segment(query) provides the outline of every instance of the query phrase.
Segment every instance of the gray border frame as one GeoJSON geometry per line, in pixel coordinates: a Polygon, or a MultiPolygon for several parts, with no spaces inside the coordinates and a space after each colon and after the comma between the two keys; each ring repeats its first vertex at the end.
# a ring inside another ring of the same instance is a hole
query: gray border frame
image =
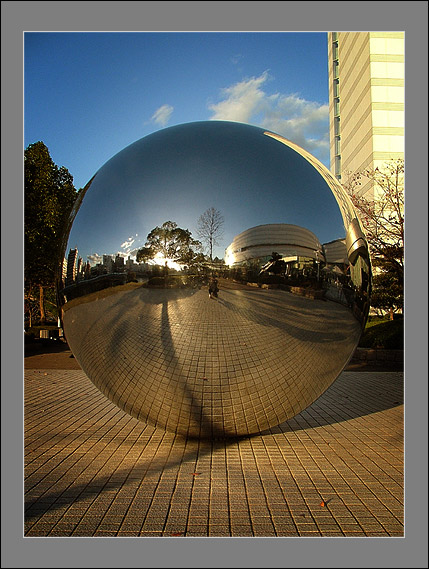
{"type": "Polygon", "coordinates": [[[2,364],[2,567],[231,567],[427,567],[427,234],[427,36],[427,2],[192,2],[18,2],[4,1],[2,5],[2,234],[4,244],[2,250],[2,345],[5,349],[2,364]],[[22,175],[23,136],[23,31],[326,31],[330,30],[368,31],[373,30],[404,30],[406,34],[406,290],[405,388],[406,394],[406,536],[402,538],[180,538],[171,540],[123,538],[23,538],[23,495],[22,472],[23,415],[22,411],[23,391],[22,294],[21,288],[23,248],[22,225],[23,216],[22,175]]]}

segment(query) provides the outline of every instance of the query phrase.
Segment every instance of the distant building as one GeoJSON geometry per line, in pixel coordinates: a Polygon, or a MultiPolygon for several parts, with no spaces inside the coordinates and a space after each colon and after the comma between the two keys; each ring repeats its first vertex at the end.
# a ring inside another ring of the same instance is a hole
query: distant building
{"type": "Polygon", "coordinates": [[[66,283],[66,287],[74,283],[76,279],[77,269],[78,249],[76,248],[74,249],[70,249],[67,260],[67,268],[66,283]]]}
{"type": "Polygon", "coordinates": [[[349,263],[347,252],[346,239],[338,239],[333,241],[323,244],[323,248],[325,256],[325,260],[328,265],[332,264],[335,265],[345,265],[349,263]]]}
{"type": "MultiPolygon", "coordinates": [[[[330,140],[331,171],[343,184],[347,181],[348,173],[362,172],[366,169],[380,168],[388,161],[404,158],[404,80],[405,76],[404,63],[404,32],[328,32],[330,140]]],[[[370,199],[373,190],[372,183],[369,181],[361,186],[360,193],[370,199]]]]}
{"type": "Polygon", "coordinates": [[[62,269],[62,280],[64,286],[67,278],[67,266],[68,264],[67,257],[65,257],[63,258],[62,269]]]}
{"type": "MultiPolygon", "coordinates": [[[[90,270],[90,274],[91,278],[107,273],[105,266],[101,263],[97,263],[96,265],[91,267],[90,270]]],[[[113,271],[108,271],[111,272],[113,271]]]]}
{"type": "Polygon", "coordinates": [[[84,273],[84,269],[83,260],[81,257],[78,258],[76,276],[76,280],[81,280],[79,279],[83,278],[84,273]]]}
{"type": "Polygon", "coordinates": [[[114,265],[115,271],[116,272],[124,272],[125,268],[125,262],[124,257],[118,254],[115,259],[114,265]]]}
{"type": "Polygon", "coordinates": [[[113,259],[111,255],[103,255],[103,265],[107,272],[107,273],[111,273],[114,272],[114,263],[113,259]]]}

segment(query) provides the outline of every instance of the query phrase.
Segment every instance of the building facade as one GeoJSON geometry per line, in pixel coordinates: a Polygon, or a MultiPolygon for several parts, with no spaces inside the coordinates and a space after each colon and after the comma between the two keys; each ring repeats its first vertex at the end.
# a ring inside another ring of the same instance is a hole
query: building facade
{"type": "MultiPolygon", "coordinates": [[[[404,32],[328,32],[330,140],[331,171],[341,183],[345,184],[350,174],[362,172],[366,169],[382,168],[387,161],[404,158],[404,105],[405,101],[404,86],[404,32]]],[[[360,194],[370,198],[374,189],[371,182],[367,181],[360,187],[360,194]]]]}
{"type": "Polygon", "coordinates": [[[280,223],[278,224],[266,224],[250,228],[235,236],[232,243],[227,247],[225,255],[225,263],[229,266],[240,265],[252,260],[258,260],[260,265],[267,262],[274,251],[283,258],[294,259],[302,258],[317,259],[318,255],[323,256],[322,246],[316,236],[310,230],[296,225],[280,223]]]}
{"type": "Polygon", "coordinates": [[[66,284],[67,286],[72,284],[75,282],[77,274],[78,250],[77,248],[73,249],[70,249],[68,256],[67,263],[67,269],[66,284]]]}

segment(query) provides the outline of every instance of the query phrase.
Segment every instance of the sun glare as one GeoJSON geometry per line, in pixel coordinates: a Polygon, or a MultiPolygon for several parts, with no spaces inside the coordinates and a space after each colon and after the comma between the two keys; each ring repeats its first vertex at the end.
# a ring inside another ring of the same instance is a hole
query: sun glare
{"type": "Polygon", "coordinates": [[[182,266],[173,260],[163,257],[165,256],[161,253],[157,253],[154,258],[151,264],[154,264],[164,266],[166,262],[167,263],[167,267],[171,269],[180,271],[182,268],[182,266]]]}

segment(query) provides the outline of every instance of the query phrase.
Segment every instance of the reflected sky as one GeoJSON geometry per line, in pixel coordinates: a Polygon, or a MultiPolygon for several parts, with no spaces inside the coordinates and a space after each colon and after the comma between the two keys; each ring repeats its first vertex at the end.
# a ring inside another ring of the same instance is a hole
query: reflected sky
{"type": "Polygon", "coordinates": [[[285,223],[298,225],[312,230],[322,243],[345,237],[345,232],[342,218],[334,196],[320,173],[294,150],[274,138],[265,135],[263,129],[239,123],[220,121],[204,121],[171,127],[154,133],[130,145],[107,162],[96,174],[85,196],[72,228],[67,248],[78,248],[79,254],[85,261],[94,255],[117,254],[133,255],[138,248],[144,246],[148,232],[168,220],[176,222],[178,226],[190,230],[196,239],[197,219],[208,208],[213,207],[221,212],[225,221],[222,241],[213,254],[223,259],[226,248],[237,234],[253,226],[271,223],[285,223]]]}

